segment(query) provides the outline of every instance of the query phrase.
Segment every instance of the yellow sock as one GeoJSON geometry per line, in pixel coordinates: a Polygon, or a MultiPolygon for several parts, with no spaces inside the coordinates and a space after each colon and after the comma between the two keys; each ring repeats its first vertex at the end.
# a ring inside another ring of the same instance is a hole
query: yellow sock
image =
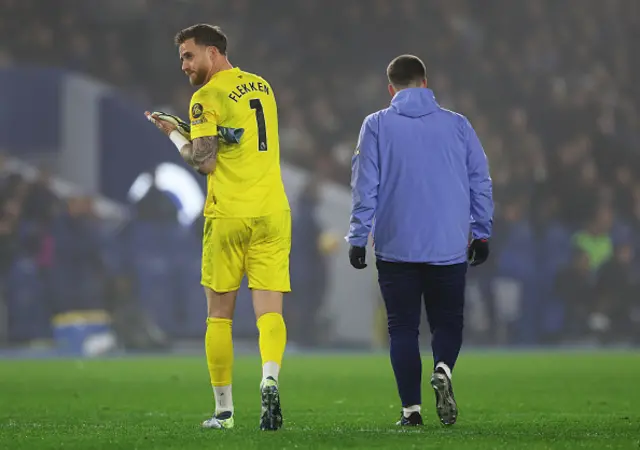
{"type": "Polygon", "coordinates": [[[286,328],[282,315],[278,313],[265,313],[257,321],[257,325],[259,332],[259,345],[263,367],[263,378],[270,376],[277,380],[286,345],[286,339],[287,335],[286,328]]]}
{"type": "Polygon", "coordinates": [[[232,329],[232,320],[220,318],[207,318],[207,328],[205,338],[205,346],[208,366],[212,386],[217,387],[230,385],[232,380],[233,354],[232,329]]]}

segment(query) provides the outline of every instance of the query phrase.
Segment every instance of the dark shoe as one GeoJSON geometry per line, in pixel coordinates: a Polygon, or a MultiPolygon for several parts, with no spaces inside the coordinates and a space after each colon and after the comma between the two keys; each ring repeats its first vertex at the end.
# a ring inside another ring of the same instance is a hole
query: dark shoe
{"type": "Polygon", "coordinates": [[[443,369],[437,368],[433,373],[431,379],[431,384],[435,392],[436,404],[436,410],[442,424],[446,426],[452,425],[456,423],[458,412],[451,381],[443,369]]]}
{"type": "Polygon", "coordinates": [[[401,419],[395,425],[402,426],[423,426],[423,420],[421,414],[418,412],[412,412],[409,417],[405,417],[404,413],[401,413],[401,419]]]}

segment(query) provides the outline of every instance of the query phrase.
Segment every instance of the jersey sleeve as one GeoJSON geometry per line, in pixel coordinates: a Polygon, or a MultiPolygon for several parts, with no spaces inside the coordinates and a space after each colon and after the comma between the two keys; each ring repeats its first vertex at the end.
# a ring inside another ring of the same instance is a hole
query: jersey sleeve
{"type": "Polygon", "coordinates": [[[190,106],[190,119],[191,131],[190,136],[192,140],[200,137],[217,136],[218,132],[217,128],[220,121],[221,109],[221,104],[217,102],[213,93],[208,92],[204,89],[200,89],[193,95],[190,106]]]}

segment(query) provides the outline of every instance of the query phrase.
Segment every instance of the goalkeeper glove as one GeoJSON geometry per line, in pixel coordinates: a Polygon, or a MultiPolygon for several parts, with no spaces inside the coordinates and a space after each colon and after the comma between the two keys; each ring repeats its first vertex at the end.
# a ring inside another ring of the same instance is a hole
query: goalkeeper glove
{"type": "Polygon", "coordinates": [[[157,117],[157,119],[165,121],[171,123],[176,126],[179,133],[187,139],[191,141],[190,134],[190,124],[189,124],[177,116],[175,115],[159,111],[150,113],[152,116],[157,117]]]}

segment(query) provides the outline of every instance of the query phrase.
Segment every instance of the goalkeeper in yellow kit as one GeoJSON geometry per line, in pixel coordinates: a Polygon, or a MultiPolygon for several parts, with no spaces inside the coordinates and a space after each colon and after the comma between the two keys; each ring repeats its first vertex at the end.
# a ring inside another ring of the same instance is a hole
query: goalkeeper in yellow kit
{"type": "Polygon", "coordinates": [[[233,428],[234,412],[231,387],[233,359],[232,324],[237,292],[245,272],[249,281],[259,333],[259,345],[263,366],[262,380],[260,386],[262,406],[260,429],[277,430],[283,425],[278,386],[278,376],[286,343],[286,328],[282,315],[283,293],[290,291],[289,260],[291,241],[291,213],[281,176],[279,157],[279,140],[276,102],[270,84],[260,77],[233,67],[226,57],[227,38],[220,28],[200,23],[180,31],[175,39],[184,72],[193,86],[202,86],[192,97],[190,108],[190,141],[162,114],[146,112],[147,118],[168,135],[178,148],[185,161],[208,179],[202,259],[202,282],[206,292],[208,312],[205,342],[207,361],[216,404],[212,418],[202,422],[205,428],[233,428]]]}

